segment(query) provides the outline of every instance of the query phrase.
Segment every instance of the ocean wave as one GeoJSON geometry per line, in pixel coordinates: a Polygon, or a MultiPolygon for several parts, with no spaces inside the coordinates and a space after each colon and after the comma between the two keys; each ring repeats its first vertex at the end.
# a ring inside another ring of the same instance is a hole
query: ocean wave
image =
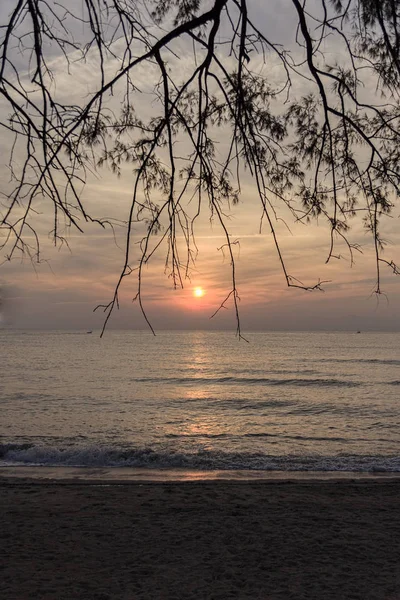
{"type": "Polygon", "coordinates": [[[368,358],[320,358],[317,362],[324,363],[349,363],[372,364],[387,365],[391,365],[400,366],[400,360],[396,359],[390,359],[368,358]]]}
{"type": "Polygon", "coordinates": [[[330,378],[322,379],[324,378],[275,378],[259,377],[255,378],[245,377],[223,376],[219,377],[149,377],[133,378],[133,382],[148,383],[179,384],[183,385],[214,384],[235,384],[258,385],[283,386],[308,386],[327,387],[331,386],[336,387],[356,387],[362,385],[360,382],[355,382],[350,380],[346,380],[330,378]]]}
{"type": "Polygon", "coordinates": [[[120,447],[91,444],[85,445],[63,446],[9,443],[0,445],[0,466],[15,466],[19,465],[34,466],[109,467],[162,468],[180,468],[206,470],[255,470],[278,471],[323,471],[332,472],[339,471],[362,472],[400,472],[400,456],[354,455],[344,454],[333,456],[310,455],[306,456],[296,455],[275,456],[258,453],[237,453],[206,450],[190,453],[157,450],[150,448],[120,447]]]}

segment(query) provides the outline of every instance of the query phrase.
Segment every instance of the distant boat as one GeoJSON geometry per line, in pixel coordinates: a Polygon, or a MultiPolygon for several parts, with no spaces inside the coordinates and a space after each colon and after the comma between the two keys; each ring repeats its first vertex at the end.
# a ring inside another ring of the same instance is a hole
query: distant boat
{"type": "Polygon", "coordinates": [[[360,334],[362,332],[359,330],[358,329],[357,334],[360,334]]]}
{"type": "Polygon", "coordinates": [[[92,333],[91,329],[90,331],[85,332],[88,334],[92,334],[92,333]]]}

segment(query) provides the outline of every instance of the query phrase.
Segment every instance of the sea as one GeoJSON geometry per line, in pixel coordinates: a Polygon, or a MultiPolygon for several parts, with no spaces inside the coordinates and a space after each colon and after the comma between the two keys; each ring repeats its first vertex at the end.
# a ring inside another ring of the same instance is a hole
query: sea
{"type": "Polygon", "coordinates": [[[400,471],[400,333],[340,332],[273,332],[247,333],[247,343],[229,332],[159,332],[155,337],[146,331],[107,331],[102,339],[98,333],[54,331],[17,331],[2,329],[0,333],[0,467],[129,467],[137,469],[188,469],[192,471],[334,472],[395,473],[400,471]]]}

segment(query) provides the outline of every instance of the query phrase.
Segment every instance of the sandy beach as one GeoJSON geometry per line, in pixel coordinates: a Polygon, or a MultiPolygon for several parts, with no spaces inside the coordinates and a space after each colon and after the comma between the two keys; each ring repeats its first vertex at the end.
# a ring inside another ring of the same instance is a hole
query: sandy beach
{"type": "Polygon", "coordinates": [[[42,481],[2,477],[0,481],[1,511],[1,557],[0,597],[5,600],[43,599],[48,600],[142,600],[305,599],[400,600],[400,480],[318,481],[193,482],[128,482],[42,481]]]}

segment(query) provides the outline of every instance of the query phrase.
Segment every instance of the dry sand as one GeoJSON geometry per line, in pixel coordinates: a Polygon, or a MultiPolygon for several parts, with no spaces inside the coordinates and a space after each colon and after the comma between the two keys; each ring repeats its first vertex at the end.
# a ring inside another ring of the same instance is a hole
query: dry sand
{"type": "Polygon", "coordinates": [[[81,482],[43,482],[0,478],[1,520],[0,599],[5,600],[82,600],[164,600],[319,599],[400,600],[400,481],[257,482],[133,483],[98,485],[81,482]]]}

